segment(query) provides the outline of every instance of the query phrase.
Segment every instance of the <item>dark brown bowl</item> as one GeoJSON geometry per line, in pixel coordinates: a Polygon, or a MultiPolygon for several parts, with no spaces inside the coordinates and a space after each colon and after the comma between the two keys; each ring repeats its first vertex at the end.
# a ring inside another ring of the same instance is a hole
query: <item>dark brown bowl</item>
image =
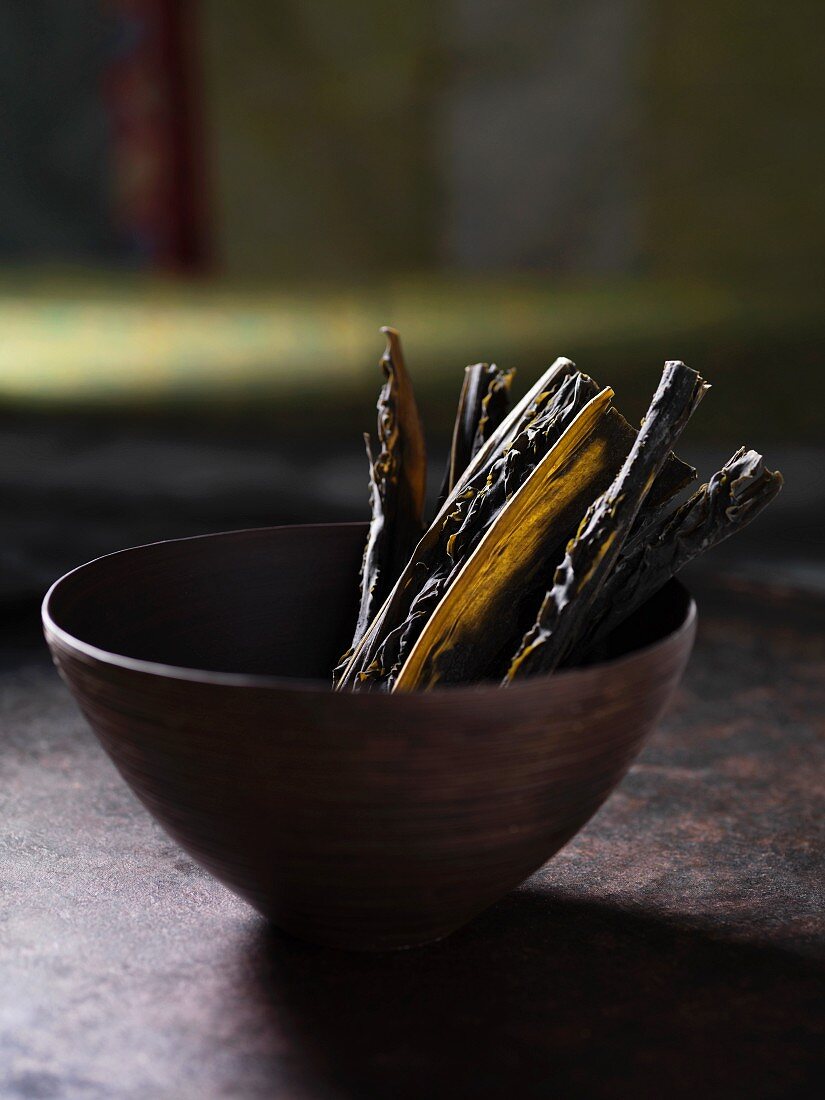
{"type": "Polygon", "coordinates": [[[504,690],[490,684],[401,695],[331,693],[328,674],[351,629],[365,526],[351,524],[287,527],[234,532],[148,545],[105,556],[66,575],[51,588],[42,607],[45,633],[57,666],[102,744],[140,800],[190,855],[281,927],[312,941],[358,949],[394,948],[434,940],[457,928],[530,876],[582,827],[618,783],[667,705],[687,662],[695,632],[696,608],[683,588],[673,582],[633,618],[619,643],[633,650],[601,664],[535,679],[504,690]]]}

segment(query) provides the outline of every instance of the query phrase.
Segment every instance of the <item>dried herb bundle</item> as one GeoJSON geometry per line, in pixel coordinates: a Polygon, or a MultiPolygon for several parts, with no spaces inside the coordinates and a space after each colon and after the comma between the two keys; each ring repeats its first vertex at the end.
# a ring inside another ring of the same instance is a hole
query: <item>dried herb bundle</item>
{"type": "Polygon", "coordinates": [[[387,379],[379,401],[380,458],[371,462],[373,517],[364,558],[361,603],[353,646],[333,675],[336,689],[407,691],[494,677],[506,683],[580,659],[692,557],[745,525],[780,490],[781,476],[767,471],[756,453],[742,451],[683,505],[673,499],[696,475],[671,449],[708,387],[697,373],[677,362],[668,363],[638,435],[613,407],[611,389],[601,389],[568,359],[558,359],[508,414],[512,373],[482,363],[466,368],[442,493],[435,518],[423,534],[424,444],[396,332],[384,329],[390,341],[382,363],[387,379]]]}

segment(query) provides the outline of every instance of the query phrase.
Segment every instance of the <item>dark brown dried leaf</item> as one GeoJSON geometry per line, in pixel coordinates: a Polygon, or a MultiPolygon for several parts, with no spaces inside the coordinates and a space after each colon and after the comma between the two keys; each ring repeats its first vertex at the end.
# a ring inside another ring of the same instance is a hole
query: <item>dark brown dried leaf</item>
{"type": "Polygon", "coordinates": [[[614,629],[644,603],[688,562],[747,526],[777,495],[783,484],[781,472],[768,470],[761,455],[741,447],[730,460],[689,498],[674,510],[662,512],[634,538],[629,540],[614,569],[593,605],[588,629],[571,651],[567,663],[574,663],[603,642],[614,629]]]}
{"type": "Polygon", "coordinates": [[[371,522],[362,565],[360,605],[353,640],[354,649],[401,573],[423,531],[423,512],[426,488],[426,454],[423,433],[411,381],[405,365],[398,333],[393,328],[385,327],[380,330],[388,337],[386,349],[379,363],[386,378],[378,399],[377,439],[381,449],[374,458],[368,437],[366,441],[370,472],[371,522]]]}
{"type": "Polygon", "coordinates": [[[546,594],[533,627],[526,633],[505,677],[505,685],[520,677],[553,671],[576,641],[584,627],[593,602],[616,562],[642,504],[687,422],[708,388],[702,377],[679,362],[668,362],[636,440],[613,483],[589,507],[574,538],[568,544],[563,561],[556,570],[552,586],[546,594]]]}

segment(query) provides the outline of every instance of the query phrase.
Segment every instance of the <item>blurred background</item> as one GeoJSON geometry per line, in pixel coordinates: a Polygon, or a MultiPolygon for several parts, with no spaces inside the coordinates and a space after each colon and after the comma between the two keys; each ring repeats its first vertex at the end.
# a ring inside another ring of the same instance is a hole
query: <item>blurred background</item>
{"type": "Polygon", "coordinates": [[[125,545],[230,527],[368,516],[362,431],[373,430],[382,323],[400,328],[426,424],[437,489],[464,364],[484,360],[518,368],[521,390],[561,353],[616,391],[619,408],[637,420],[667,358],[682,358],[714,383],[680,450],[708,476],[742,443],[757,448],[786,473],[786,490],[771,510],[716,558],[718,568],[761,580],[825,588],[825,446],[823,442],[825,241],[822,36],[825,7],[815,0],[423,0],[393,6],[369,0],[3,0],[0,23],[0,604],[27,615],[47,584],[66,568],[125,545]]]}

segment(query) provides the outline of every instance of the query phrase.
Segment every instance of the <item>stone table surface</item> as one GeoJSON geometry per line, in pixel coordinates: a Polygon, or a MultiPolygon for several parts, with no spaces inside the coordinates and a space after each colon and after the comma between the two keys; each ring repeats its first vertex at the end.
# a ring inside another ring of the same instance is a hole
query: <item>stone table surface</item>
{"type": "Polygon", "coordinates": [[[742,577],[735,581],[698,579],[701,632],[679,699],[619,789],[586,828],[544,870],[467,927],[435,946],[388,955],[350,955],[295,941],[273,929],[185,857],[138,804],[96,743],[34,637],[32,622],[6,636],[0,663],[0,1098],[282,1097],[291,1100],[451,1097],[808,1097],[823,1066],[822,867],[823,712],[825,708],[825,601],[818,595],[742,577]]]}

